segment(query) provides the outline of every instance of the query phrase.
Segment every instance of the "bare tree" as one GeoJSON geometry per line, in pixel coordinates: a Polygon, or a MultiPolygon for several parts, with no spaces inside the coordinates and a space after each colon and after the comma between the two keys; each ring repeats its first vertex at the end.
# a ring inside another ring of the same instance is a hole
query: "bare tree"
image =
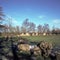
{"type": "Polygon", "coordinates": [[[12,27],[13,29],[12,24],[12,18],[7,19],[10,21],[8,21],[9,27],[9,32],[12,33],[13,31],[12,27]]]}
{"type": "Polygon", "coordinates": [[[18,26],[16,26],[16,33],[19,34],[20,32],[20,27],[18,26]]]}
{"type": "Polygon", "coordinates": [[[42,29],[42,25],[38,25],[37,27],[38,33],[42,33],[43,32],[42,29]]]}
{"type": "Polygon", "coordinates": [[[6,23],[5,25],[4,32],[5,34],[8,33],[8,27],[6,23]]]}
{"type": "Polygon", "coordinates": [[[25,32],[23,33],[30,32],[35,32],[35,28],[36,26],[33,22],[29,22],[28,19],[25,19],[22,24],[21,28],[21,32],[25,32]]]}
{"type": "Polygon", "coordinates": [[[29,23],[28,19],[25,19],[22,24],[21,31],[25,32],[24,33],[28,32],[29,23]]]}
{"type": "Polygon", "coordinates": [[[4,16],[5,16],[3,12],[3,9],[0,5],[0,35],[2,31],[3,33],[5,26],[2,24],[4,20],[4,16]]]}
{"type": "Polygon", "coordinates": [[[52,28],[52,34],[57,34],[55,35],[60,34],[60,29],[55,27],[54,25],[52,28]]]}
{"type": "Polygon", "coordinates": [[[31,32],[35,32],[36,25],[32,22],[30,22],[29,25],[28,31],[31,32]]]}
{"type": "Polygon", "coordinates": [[[22,26],[21,28],[21,32],[26,33],[26,28],[22,26]]]}
{"type": "Polygon", "coordinates": [[[50,32],[49,25],[50,24],[44,24],[43,29],[43,33],[49,33],[50,32]]]}
{"type": "Polygon", "coordinates": [[[0,9],[0,25],[1,25],[4,19],[4,15],[5,16],[3,12],[3,8],[1,6],[0,9]]]}
{"type": "Polygon", "coordinates": [[[55,26],[53,26],[52,29],[51,33],[52,31],[52,34],[55,34],[55,26]]]}
{"type": "Polygon", "coordinates": [[[60,29],[58,28],[56,28],[57,35],[58,34],[60,34],[60,29]]]}

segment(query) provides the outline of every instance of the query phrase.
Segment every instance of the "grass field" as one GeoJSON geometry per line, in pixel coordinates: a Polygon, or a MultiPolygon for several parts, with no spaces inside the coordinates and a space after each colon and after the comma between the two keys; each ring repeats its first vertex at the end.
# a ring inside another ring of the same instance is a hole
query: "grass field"
{"type": "MultiPolygon", "coordinates": [[[[43,41],[43,40],[51,43],[55,46],[59,46],[58,45],[60,46],[60,35],[56,35],[44,36],[40,35],[42,36],[22,36],[22,38],[24,38],[32,42],[36,42],[43,41]]],[[[11,45],[11,41],[10,40],[4,41],[4,39],[5,38],[1,37],[0,38],[2,38],[3,42],[1,42],[0,46],[2,46],[1,50],[2,48],[2,51],[0,51],[1,52],[5,53],[4,54],[8,53],[9,57],[10,56],[14,55],[12,53],[11,45]]],[[[14,42],[16,42],[20,39],[17,37],[15,37],[13,38],[14,42]]],[[[40,56],[35,57],[38,58],[35,60],[45,60],[40,56]]],[[[18,50],[17,56],[18,55],[19,56],[21,56],[18,50]],[[19,53],[19,54],[18,54],[18,53],[19,53]]],[[[27,56],[29,56],[28,53],[27,56]]],[[[48,58],[47,60],[49,60],[48,58]]],[[[4,56],[4,55],[3,54],[3,56],[4,56]]],[[[26,55],[25,54],[25,56],[26,56],[26,55]]],[[[5,59],[5,58],[4,57],[4,59],[5,59]]]]}
{"type": "Polygon", "coordinates": [[[60,45],[60,35],[50,35],[46,36],[24,36],[21,38],[25,38],[29,40],[30,41],[34,41],[32,42],[36,41],[34,42],[44,41],[42,40],[52,43],[54,45],[60,45]]]}
{"type": "MultiPolygon", "coordinates": [[[[54,45],[60,45],[60,35],[49,35],[45,36],[41,35],[39,36],[22,36],[22,38],[24,38],[32,42],[33,42],[46,41],[52,43],[54,45]]],[[[19,37],[15,37],[14,40],[15,41],[17,42],[18,38],[19,37]]],[[[1,38],[1,37],[0,36],[0,38],[1,38]]]]}

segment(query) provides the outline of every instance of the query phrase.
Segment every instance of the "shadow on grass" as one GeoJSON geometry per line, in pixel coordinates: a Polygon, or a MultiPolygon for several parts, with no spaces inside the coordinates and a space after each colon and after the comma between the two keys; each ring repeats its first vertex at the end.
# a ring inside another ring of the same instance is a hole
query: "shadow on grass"
{"type": "Polygon", "coordinates": [[[36,58],[28,54],[26,54],[20,53],[19,56],[19,60],[36,60],[36,58]]]}

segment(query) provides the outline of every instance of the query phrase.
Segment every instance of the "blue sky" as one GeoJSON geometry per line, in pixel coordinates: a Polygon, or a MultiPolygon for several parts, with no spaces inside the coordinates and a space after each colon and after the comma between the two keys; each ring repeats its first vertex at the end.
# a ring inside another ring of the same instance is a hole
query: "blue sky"
{"type": "Polygon", "coordinates": [[[0,6],[2,6],[5,14],[9,17],[11,17],[14,23],[14,25],[20,25],[20,27],[22,23],[27,17],[29,20],[29,21],[33,22],[37,25],[42,24],[43,26],[44,23],[48,23],[50,26],[51,28],[54,24],[56,26],[54,27],[59,27],[60,29],[60,0],[0,0],[0,6]]]}

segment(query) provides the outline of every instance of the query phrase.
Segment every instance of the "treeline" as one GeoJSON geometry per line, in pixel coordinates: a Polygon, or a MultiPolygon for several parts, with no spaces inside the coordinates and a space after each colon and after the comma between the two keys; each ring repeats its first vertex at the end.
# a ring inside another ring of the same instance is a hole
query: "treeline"
{"type": "Polygon", "coordinates": [[[25,33],[23,34],[28,33],[36,33],[36,32],[40,34],[46,33],[47,34],[57,34],[55,35],[60,34],[60,29],[58,28],[52,27],[52,28],[51,30],[49,24],[45,24],[43,25],[39,24],[37,27],[36,24],[32,22],[28,22],[30,21],[27,19],[25,19],[22,24],[21,26],[14,26],[11,24],[5,25],[6,29],[5,27],[3,32],[6,34],[6,33],[13,34],[18,34],[25,33]]]}
{"type": "Polygon", "coordinates": [[[42,34],[44,33],[49,34],[60,34],[60,29],[58,28],[52,27],[52,29],[50,29],[50,27],[48,23],[43,25],[39,24],[37,27],[36,24],[32,22],[31,21],[30,23],[28,18],[24,20],[22,24],[20,25],[22,26],[13,26],[13,22],[12,21],[13,19],[7,17],[8,20],[7,21],[5,17],[7,16],[3,13],[3,10],[1,6],[0,8],[0,35],[1,33],[8,34],[14,34],[27,33],[35,33],[36,32],[42,34]],[[5,24],[5,22],[6,22],[6,23],[5,24]]]}

